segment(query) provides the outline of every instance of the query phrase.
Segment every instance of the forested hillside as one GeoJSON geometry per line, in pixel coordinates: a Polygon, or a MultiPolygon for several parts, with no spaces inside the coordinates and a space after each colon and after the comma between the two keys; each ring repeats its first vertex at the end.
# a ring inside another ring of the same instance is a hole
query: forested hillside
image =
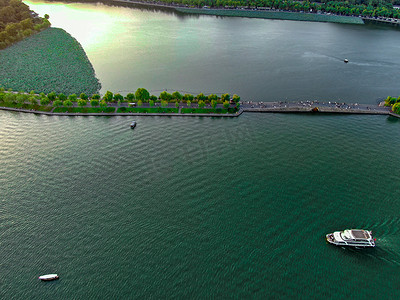
{"type": "Polygon", "coordinates": [[[3,49],[14,43],[39,31],[50,26],[50,22],[48,20],[48,16],[46,15],[47,18],[41,18],[35,13],[29,9],[29,7],[20,0],[0,0],[0,49],[3,49]]]}

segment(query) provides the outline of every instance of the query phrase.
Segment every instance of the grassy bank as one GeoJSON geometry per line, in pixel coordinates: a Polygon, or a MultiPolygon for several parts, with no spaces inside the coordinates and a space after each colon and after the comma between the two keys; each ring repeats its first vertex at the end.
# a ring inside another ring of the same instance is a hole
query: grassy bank
{"type": "Polygon", "coordinates": [[[128,107],[130,108],[123,107],[119,107],[117,111],[119,113],[178,113],[178,108],[172,108],[154,107],[149,107],[151,108],[143,107],[128,107]]]}
{"type": "Polygon", "coordinates": [[[181,113],[193,113],[208,114],[212,113],[213,114],[221,114],[230,113],[234,113],[237,111],[231,110],[233,111],[229,111],[229,109],[221,108],[215,108],[217,109],[209,108],[182,108],[181,111],[181,113]]]}
{"type": "Polygon", "coordinates": [[[99,107],[56,107],[53,112],[56,113],[114,113],[115,111],[115,107],[107,107],[103,108],[99,107]]]}
{"type": "Polygon", "coordinates": [[[304,13],[292,12],[270,11],[255,11],[251,10],[231,9],[205,9],[187,8],[183,8],[177,7],[176,10],[183,13],[193,14],[214,15],[218,16],[241,17],[255,18],[288,20],[299,21],[324,22],[338,23],[351,24],[365,24],[361,18],[355,17],[334,15],[318,14],[304,13]]]}
{"type": "Polygon", "coordinates": [[[57,28],[49,28],[39,33],[29,37],[5,49],[0,51],[0,85],[8,89],[29,91],[33,90],[37,92],[49,93],[53,91],[57,93],[71,94],[74,93],[79,94],[83,92],[89,95],[99,92],[101,86],[98,80],[95,76],[95,72],[82,47],[75,39],[64,30],[57,28]]]}

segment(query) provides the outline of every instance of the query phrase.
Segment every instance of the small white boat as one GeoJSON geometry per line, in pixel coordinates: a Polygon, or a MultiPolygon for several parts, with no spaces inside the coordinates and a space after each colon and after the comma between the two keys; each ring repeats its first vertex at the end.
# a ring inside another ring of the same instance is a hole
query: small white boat
{"type": "Polygon", "coordinates": [[[347,229],[343,231],[337,231],[326,235],[326,240],[330,243],[339,246],[365,247],[375,247],[375,240],[372,236],[372,232],[370,231],[359,229],[347,229]]]}
{"type": "Polygon", "coordinates": [[[39,276],[39,279],[43,281],[49,281],[59,279],[59,276],[56,274],[49,274],[45,275],[39,276]]]}
{"type": "Polygon", "coordinates": [[[346,57],[344,60],[344,63],[348,63],[349,61],[346,57]]]}
{"type": "Polygon", "coordinates": [[[136,121],[133,121],[130,125],[130,126],[132,129],[136,127],[136,121]]]}

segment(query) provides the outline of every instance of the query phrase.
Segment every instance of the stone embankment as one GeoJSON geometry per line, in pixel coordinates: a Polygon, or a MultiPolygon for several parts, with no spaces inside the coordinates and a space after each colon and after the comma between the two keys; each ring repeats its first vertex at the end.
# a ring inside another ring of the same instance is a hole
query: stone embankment
{"type": "Polygon", "coordinates": [[[253,102],[247,101],[242,104],[242,108],[244,112],[262,112],[271,113],[275,112],[284,113],[308,113],[312,112],[317,113],[328,113],[351,114],[376,114],[388,115],[391,108],[378,105],[351,103],[328,102],[310,101],[286,102],[253,102]]]}
{"type": "Polygon", "coordinates": [[[245,101],[240,103],[240,108],[238,112],[234,114],[196,113],[119,113],[115,112],[111,113],[59,113],[30,110],[5,107],[0,107],[0,110],[4,110],[45,115],[70,116],[163,116],[202,117],[237,117],[246,112],[253,113],[319,113],[342,114],[358,114],[381,115],[390,115],[396,117],[400,117],[400,115],[394,114],[389,108],[382,105],[383,104],[378,105],[351,103],[326,102],[310,101],[286,102],[259,102],[245,101]]]}

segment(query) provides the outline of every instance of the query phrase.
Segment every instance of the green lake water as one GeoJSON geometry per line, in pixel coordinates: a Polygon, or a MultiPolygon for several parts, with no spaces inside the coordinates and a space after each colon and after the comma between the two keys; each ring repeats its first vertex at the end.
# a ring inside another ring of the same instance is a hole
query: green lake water
{"type": "Polygon", "coordinates": [[[0,299],[14,299],[220,298],[238,297],[243,298],[350,298],[394,299],[399,297],[400,239],[399,168],[400,120],[382,116],[246,114],[234,119],[202,118],[135,117],[138,123],[136,129],[130,130],[130,117],[58,117],[2,112],[0,116],[0,179],[1,192],[0,213],[0,253],[1,281],[0,299]],[[361,250],[336,247],[326,243],[324,234],[347,228],[363,228],[372,230],[377,240],[377,248],[361,250]],[[38,275],[54,272],[60,274],[61,280],[48,283],[38,282],[38,275]]]}
{"type": "MultiPolygon", "coordinates": [[[[7,112],[0,112],[0,299],[211,299],[240,298],[303,299],[396,299],[400,297],[400,226],[399,177],[400,120],[388,116],[272,114],[244,114],[238,118],[120,117],[59,117],[7,112]],[[325,240],[326,233],[347,228],[372,229],[377,245],[374,249],[348,249],[328,245],[325,240]],[[37,276],[57,272],[61,280],[41,283],[37,276]],[[128,125],[135,118],[138,126],[132,131],[128,125]]],[[[65,29],[80,41],[88,55],[104,88],[115,91],[142,86],[155,90],[168,84],[177,89],[204,89],[240,92],[248,96],[290,97],[300,95],[364,100],[375,104],[377,97],[398,93],[399,32],[378,27],[205,17],[184,17],[164,12],[105,6],[101,4],[54,4],[34,2],[30,7],[38,12],[42,8],[51,15],[53,24],[65,29]],[[129,41],[128,35],[116,35],[124,25],[138,30],[132,35],[137,42],[129,41]],[[231,47],[220,42],[227,36],[238,42],[231,47]],[[73,19],[57,24],[64,12],[73,19]],[[352,61],[346,66],[340,59],[343,53],[352,61]],[[83,16],[91,16],[94,23],[81,23],[83,16]],[[187,52],[180,45],[192,41],[187,52]],[[264,32],[270,43],[258,37],[264,32]],[[175,67],[186,60],[186,67],[175,67]],[[81,27],[73,32],[72,24],[81,27]]]]}

